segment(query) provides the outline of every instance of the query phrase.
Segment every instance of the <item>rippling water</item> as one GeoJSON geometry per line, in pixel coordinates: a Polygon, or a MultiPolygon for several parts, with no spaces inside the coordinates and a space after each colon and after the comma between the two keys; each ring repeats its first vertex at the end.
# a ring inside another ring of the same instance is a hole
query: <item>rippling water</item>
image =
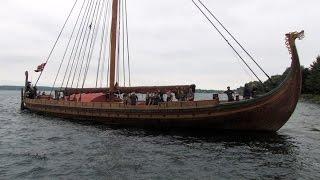
{"type": "Polygon", "coordinates": [[[182,132],[159,132],[136,129],[117,129],[102,125],[72,122],[60,119],[41,116],[25,112],[19,112],[19,92],[0,91],[0,179],[113,179],[237,179],[255,179],[259,178],[268,179],[320,179],[320,106],[304,102],[300,102],[295,113],[287,125],[277,133],[273,134],[219,134],[213,135],[182,132]]]}

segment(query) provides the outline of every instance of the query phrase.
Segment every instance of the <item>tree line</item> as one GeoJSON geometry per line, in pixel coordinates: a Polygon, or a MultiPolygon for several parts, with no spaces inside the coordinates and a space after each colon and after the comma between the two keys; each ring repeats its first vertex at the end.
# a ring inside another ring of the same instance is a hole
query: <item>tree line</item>
{"type": "Polygon", "coordinates": [[[320,56],[318,56],[315,61],[311,64],[309,68],[306,68],[302,67],[302,82],[303,86],[302,91],[303,94],[309,94],[320,95],[320,56]]]}
{"type": "MultiPolygon", "coordinates": [[[[314,62],[308,67],[301,66],[302,76],[302,94],[305,94],[320,95],[320,56],[318,56],[314,62]]],[[[250,82],[246,84],[250,89],[255,91],[257,95],[265,94],[266,93],[274,89],[280,85],[286,77],[290,70],[290,68],[288,68],[282,75],[278,75],[272,76],[270,80],[265,81],[263,84],[257,81],[250,82]]],[[[241,94],[243,93],[244,87],[241,87],[236,90],[241,94]]]]}

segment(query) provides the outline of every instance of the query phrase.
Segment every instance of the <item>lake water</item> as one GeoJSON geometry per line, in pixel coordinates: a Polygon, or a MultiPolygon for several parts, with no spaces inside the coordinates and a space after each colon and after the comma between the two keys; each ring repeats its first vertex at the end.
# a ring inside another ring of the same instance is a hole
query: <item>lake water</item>
{"type": "Polygon", "coordinates": [[[240,179],[320,179],[320,106],[305,102],[300,102],[292,118],[277,134],[232,134],[228,133],[212,135],[181,132],[159,132],[137,129],[117,129],[98,124],[78,123],[60,119],[41,116],[19,111],[19,91],[0,91],[0,179],[240,179]]]}

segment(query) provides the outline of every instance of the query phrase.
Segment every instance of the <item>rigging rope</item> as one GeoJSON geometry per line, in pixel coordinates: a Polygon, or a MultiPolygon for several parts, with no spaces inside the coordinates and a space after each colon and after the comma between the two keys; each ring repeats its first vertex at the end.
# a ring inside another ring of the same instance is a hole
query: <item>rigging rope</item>
{"type": "Polygon", "coordinates": [[[89,0],[88,2],[85,9],[84,13],[81,19],[81,22],[79,28],[77,32],[77,36],[76,36],[74,44],[71,52],[69,58],[68,62],[64,75],[63,80],[60,87],[60,91],[61,91],[67,76],[71,61],[75,48],[76,44],[77,44],[80,32],[84,22],[85,17],[89,10],[89,3],[90,5],[89,0]]]}
{"type": "Polygon", "coordinates": [[[253,57],[243,46],[230,32],[222,23],[212,12],[212,11],[209,10],[201,0],[198,0],[200,3],[211,15],[221,26],[230,36],[240,47],[250,58],[257,66],[266,76],[270,81],[271,79],[270,77],[265,71],[257,62],[253,57]]]}
{"type": "Polygon", "coordinates": [[[130,57],[129,42],[129,37],[128,24],[128,20],[127,5],[127,0],[124,0],[125,8],[125,14],[126,30],[126,34],[127,40],[126,38],[127,42],[126,40],[127,45],[126,43],[127,47],[127,53],[128,69],[128,73],[129,83],[129,87],[131,87],[131,76],[130,61],[130,57]]]}
{"type": "MultiPolygon", "coordinates": [[[[90,19],[92,11],[93,4],[91,2],[90,7],[90,10],[89,10],[87,15],[86,15],[84,23],[81,29],[81,32],[79,41],[78,41],[76,46],[76,50],[73,57],[72,64],[69,74],[68,80],[66,86],[67,89],[67,85],[68,86],[72,76],[72,74],[74,74],[73,77],[74,77],[76,72],[77,72],[80,55],[82,51],[83,42],[85,39],[87,33],[88,19],[90,19]],[[78,52],[79,48],[80,46],[80,52],[78,52]],[[83,30],[86,29],[85,31],[83,30]],[[81,47],[80,45],[81,42],[81,47]],[[77,62],[76,60],[77,58],[77,62]]],[[[74,79],[73,79],[70,87],[72,88],[74,79]]],[[[92,2],[94,1],[90,1],[92,2]]]]}
{"type": "MultiPolygon", "coordinates": [[[[111,56],[110,57],[111,49],[111,42],[110,40],[111,36],[107,36],[109,37],[109,41],[107,42],[109,46],[109,51],[107,52],[109,52],[108,56],[107,69],[107,87],[108,87],[110,83],[109,84],[110,78],[110,68],[111,70],[110,66],[111,56]]],[[[110,28],[108,28],[108,34],[110,34],[111,30],[111,22],[112,24],[111,20],[109,24],[110,28]]],[[[112,14],[113,13],[109,13],[109,18],[111,18],[112,14]]],[[[105,58],[106,56],[107,50],[106,52],[105,50],[105,58]]]]}
{"type": "Polygon", "coordinates": [[[101,36],[102,36],[100,43],[100,47],[98,61],[98,65],[96,79],[96,86],[95,86],[97,89],[98,85],[100,69],[100,66],[102,66],[101,68],[103,71],[104,67],[104,61],[101,61],[103,53],[103,45],[105,41],[105,36],[106,32],[105,34],[106,26],[107,16],[109,4],[110,1],[107,0],[107,3],[105,3],[105,8],[103,16],[102,34],[101,36]]]}
{"type": "Polygon", "coordinates": [[[89,49],[89,54],[86,66],[86,68],[83,80],[82,88],[84,88],[85,83],[87,78],[87,76],[89,69],[92,58],[94,51],[95,48],[94,48],[96,44],[95,43],[97,39],[99,30],[99,28],[101,21],[101,17],[103,10],[105,2],[105,0],[101,1],[103,2],[100,11],[99,9],[98,17],[96,17],[95,23],[95,27],[93,31],[92,40],[89,49]]]}
{"type": "Polygon", "coordinates": [[[81,7],[80,11],[75,24],[73,29],[69,40],[65,51],[61,61],[60,65],[58,69],[58,71],[55,78],[54,82],[52,86],[52,88],[50,92],[50,96],[51,96],[53,91],[56,84],[56,82],[63,64],[67,53],[68,51],[69,46],[71,42],[75,31],[78,24],[78,22],[80,18],[82,11],[86,1],[83,1],[83,3],[81,7]]]}
{"type": "MultiPolygon", "coordinates": [[[[108,22],[106,25],[107,25],[107,29],[106,38],[107,36],[105,43],[106,43],[106,47],[108,46],[109,48],[104,49],[103,58],[104,56],[104,61],[105,61],[107,57],[107,79],[106,78],[107,82],[106,88],[107,87],[109,86],[109,80],[110,64],[110,53],[111,49],[110,40],[111,36],[109,35],[111,31],[111,14],[112,14],[109,8],[111,7],[111,1],[109,1],[108,8],[108,12],[107,16],[108,22]],[[109,53],[108,56],[107,55],[107,53],[109,53]]],[[[104,73],[104,69],[103,69],[101,70],[101,74],[100,87],[104,86],[103,85],[104,73]]],[[[105,63],[106,62],[103,62],[103,66],[105,63]]],[[[104,68],[104,66],[102,67],[104,68]]]]}
{"type": "MultiPolygon", "coordinates": [[[[99,3],[97,11],[95,15],[94,14],[92,21],[93,19],[93,24],[91,22],[91,25],[93,25],[92,32],[91,37],[89,37],[90,41],[89,50],[87,55],[86,62],[84,68],[83,80],[84,82],[86,72],[87,72],[88,67],[90,59],[90,57],[92,53],[92,44],[95,42],[94,37],[96,36],[95,34],[97,26],[97,22],[99,15],[101,12],[100,13],[101,0],[99,2],[99,3]]],[[[78,87],[78,83],[79,83],[81,78],[80,77],[81,73],[79,73],[79,76],[77,84],[77,89],[78,87]]],[[[86,46],[87,48],[87,45],[86,46]]]]}
{"type": "Polygon", "coordinates": [[[77,54],[79,47],[83,34],[83,32],[86,27],[87,22],[88,18],[89,15],[91,14],[93,5],[93,1],[94,0],[90,1],[90,4],[88,10],[86,14],[83,18],[83,23],[81,28],[80,26],[78,33],[80,33],[80,39],[79,37],[78,42],[76,39],[72,53],[70,57],[70,61],[72,58],[72,62],[68,77],[67,82],[65,88],[67,88],[71,79],[71,75],[74,67],[75,60],[77,56],[77,54]],[[76,48],[75,51],[75,53],[74,50],[74,48],[76,48]],[[74,53],[74,57],[73,55],[73,51],[74,53]]]}
{"type": "Polygon", "coordinates": [[[263,82],[261,80],[248,64],[243,58],[240,54],[235,48],[228,40],[223,34],[212,21],[208,16],[199,6],[194,0],[191,1],[194,3],[194,4],[201,12],[210,23],[216,30],[226,42],[237,55],[247,67],[262,84],[263,82]]]}
{"type": "MultiPolygon", "coordinates": [[[[97,88],[98,85],[100,68],[101,69],[100,86],[102,87],[105,63],[108,58],[108,74],[107,81],[109,85],[110,71],[110,36],[109,38],[111,20],[110,15],[110,0],[90,0],[88,1],[84,0],[69,38],[65,49],[56,75],[53,84],[50,94],[51,95],[57,82],[61,70],[66,59],[69,59],[63,75],[63,79],[60,87],[60,91],[65,85],[65,88],[73,88],[73,86],[84,88],[87,78],[92,59],[96,53],[94,53],[97,39],[101,35],[102,39],[100,43],[100,49],[99,53],[97,74],[95,82],[97,88]],[[100,20],[104,21],[102,25],[100,20]],[[80,81],[83,83],[81,87],[80,81]],[[68,54],[69,58],[66,58],[68,54]],[[109,51],[107,50],[109,46],[109,51]]],[[[129,86],[131,86],[130,56],[129,45],[128,28],[127,5],[126,0],[119,0],[118,18],[117,47],[117,83],[120,83],[120,69],[123,69],[123,83],[125,87],[127,82],[126,67],[126,59],[128,63],[129,86]],[[120,61],[122,57],[122,63],[120,61]]],[[[76,5],[76,2],[63,27],[64,29],[70,16],[76,5]]],[[[54,46],[54,49],[63,31],[62,29],[54,46]]],[[[52,51],[49,56],[51,56],[53,50],[52,51]]]]}
{"type": "MultiPolygon", "coordinates": [[[[83,40],[82,41],[78,57],[82,59],[81,62],[81,67],[79,71],[81,72],[84,58],[84,56],[86,52],[86,46],[87,46],[90,35],[91,30],[92,26],[92,19],[94,15],[98,4],[98,0],[97,0],[95,4],[94,9],[92,14],[90,14],[89,18],[85,27],[86,28],[83,40]],[[85,46],[84,51],[83,50],[83,46],[85,46]],[[89,28],[89,33],[88,31],[89,28]]],[[[77,61],[75,70],[73,76],[71,86],[72,89],[75,79],[76,75],[78,71],[78,69],[79,61],[77,61]]]]}
{"type": "Polygon", "coordinates": [[[94,40],[95,31],[97,24],[98,15],[100,10],[101,0],[100,0],[96,2],[99,2],[97,8],[94,13],[92,19],[92,21],[90,25],[91,26],[90,29],[87,39],[86,45],[85,46],[85,50],[83,55],[82,62],[78,78],[77,85],[76,87],[78,88],[79,86],[80,78],[81,80],[82,66],[84,71],[83,79],[84,77],[85,79],[85,74],[87,70],[88,62],[89,61],[92,47],[92,44],[94,40]],[[88,54],[86,55],[86,54],[87,49],[88,45],[90,39],[90,42],[88,54]],[[84,68],[83,65],[83,63],[86,56],[88,57],[86,58],[86,62],[84,68]]]}
{"type": "MultiPolygon", "coordinates": [[[[71,16],[74,9],[78,1],[79,0],[75,0],[75,2],[64,24],[58,36],[58,37],[55,42],[52,49],[51,50],[46,60],[46,66],[47,64],[48,63],[55,48],[64,30],[66,25],[69,20],[70,16],[71,16]]],[[[44,71],[45,70],[42,70],[35,84],[35,86],[37,85],[44,71]]]]}
{"type": "Polygon", "coordinates": [[[126,85],[126,76],[125,61],[125,30],[124,25],[125,27],[124,21],[125,17],[124,16],[124,4],[122,1],[121,5],[122,5],[121,11],[122,15],[122,27],[123,25],[122,32],[122,54],[123,68],[123,72],[124,84],[124,88],[126,85]]]}

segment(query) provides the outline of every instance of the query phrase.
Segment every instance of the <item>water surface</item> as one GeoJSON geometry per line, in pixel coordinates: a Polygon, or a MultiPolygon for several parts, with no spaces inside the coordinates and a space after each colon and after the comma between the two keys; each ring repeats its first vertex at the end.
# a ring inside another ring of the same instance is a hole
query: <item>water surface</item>
{"type": "Polygon", "coordinates": [[[270,134],[234,134],[228,133],[211,135],[188,132],[160,132],[126,128],[118,129],[98,124],[78,123],[61,119],[41,116],[19,110],[19,91],[0,91],[0,179],[119,179],[247,179],[320,179],[320,106],[305,102],[300,102],[295,113],[288,123],[278,133],[270,134]]]}

